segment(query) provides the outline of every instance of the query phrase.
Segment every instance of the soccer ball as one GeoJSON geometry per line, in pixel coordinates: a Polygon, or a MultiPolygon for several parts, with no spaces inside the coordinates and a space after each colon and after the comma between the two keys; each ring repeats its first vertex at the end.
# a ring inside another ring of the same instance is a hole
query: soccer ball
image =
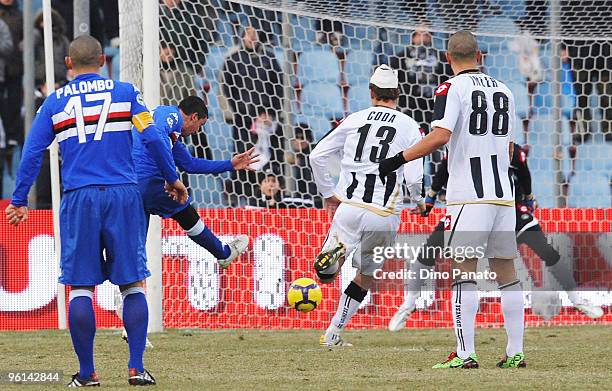
{"type": "Polygon", "coordinates": [[[301,312],[309,312],[315,309],[320,303],[322,299],[322,293],[320,288],[314,280],[309,278],[299,278],[292,283],[287,294],[287,299],[290,306],[301,312]]]}

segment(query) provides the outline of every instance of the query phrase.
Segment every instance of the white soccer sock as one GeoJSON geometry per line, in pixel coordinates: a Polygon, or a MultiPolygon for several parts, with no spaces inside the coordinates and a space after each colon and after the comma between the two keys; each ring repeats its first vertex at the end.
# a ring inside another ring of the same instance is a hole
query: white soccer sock
{"type": "Polygon", "coordinates": [[[410,264],[410,269],[411,275],[415,278],[407,278],[405,284],[404,298],[404,302],[401,306],[407,307],[414,306],[418,297],[420,297],[422,287],[426,284],[427,279],[421,278],[421,270],[433,270],[433,266],[424,265],[417,260],[410,264]]]}
{"type": "Polygon", "coordinates": [[[360,305],[368,292],[364,290],[355,283],[351,282],[342,294],[338,306],[336,313],[332,319],[331,323],[326,333],[337,333],[343,329],[348,323],[353,315],[357,312],[360,305]]]}
{"type": "Polygon", "coordinates": [[[453,319],[457,343],[457,355],[463,359],[467,358],[470,354],[475,353],[474,341],[475,337],[475,323],[476,317],[479,307],[479,297],[476,282],[471,280],[465,281],[458,281],[453,284],[452,301],[453,308],[452,309],[453,319]]]}
{"type": "Polygon", "coordinates": [[[501,306],[504,317],[504,324],[507,334],[508,341],[506,351],[507,356],[511,357],[518,353],[523,353],[524,321],[524,302],[522,288],[519,280],[514,281],[499,287],[501,294],[501,306]]]}

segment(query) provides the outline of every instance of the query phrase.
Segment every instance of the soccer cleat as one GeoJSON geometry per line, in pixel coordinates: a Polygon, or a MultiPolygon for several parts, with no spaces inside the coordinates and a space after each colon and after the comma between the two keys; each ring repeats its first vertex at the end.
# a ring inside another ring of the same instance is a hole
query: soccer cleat
{"type": "MultiPolygon", "coordinates": [[[[128,343],[128,338],[127,331],[124,329],[123,329],[121,338],[127,343],[128,343]]],[[[146,339],[146,343],[145,348],[148,349],[153,349],[154,346],[153,346],[148,337],[146,339]]]]}
{"type": "Polygon", "coordinates": [[[136,368],[129,368],[129,376],[128,381],[130,385],[135,386],[141,386],[156,385],[156,382],[154,378],[145,368],[143,372],[138,372],[136,368]]]}
{"type": "Polygon", "coordinates": [[[388,328],[391,332],[395,332],[400,330],[404,328],[407,319],[411,313],[415,311],[415,305],[406,306],[404,302],[398,309],[391,319],[389,323],[388,328]]]}
{"type": "Polygon", "coordinates": [[[320,336],[319,345],[326,347],[352,347],[352,344],[343,340],[340,334],[334,334],[330,333],[328,334],[324,334],[320,336]]]}
{"type": "Polygon", "coordinates": [[[247,250],[249,242],[249,237],[246,235],[239,235],[227,244],[229,245],[231,251],[230,256],[225,259],[218,260],[218,264],[222,269],[226,269],[235,259],[247,250]]]}
{"type": "Polygon", "coordinates": [[[577,310],[581,312],[586,316],[592,319],[597,319],[603,316],[604,312],[602,308],[599,306],[598,306],[585,303],[581,304],[576,304],[575,307],[577,310]]]}
{"type": "Polygon", "coordinates": [[[457,356],[456,352],[451,352],[446,361],[442,362],[433,366],[432,369],[441,369],[456,368],[471,369],[475,369],[479,367],[478,360],[478,356],[474,353],[470,354],[468,358],[462,359],[457,356]]]}
{"type": "Polygon", "coordinates": [[[497,367],[500,368],[525,368],[527,365],[525,359],[525,355],[522,353],[518,353],[511,357],[506,356],[499,362],[497,363],[497,367]]]}
{"type": "Polygon", "coordinates": [[[71,382],[67,384],[67,387],[71,388],[80,387],[99,387],[100,383],[97,374],[94,372],[89,379],[81,379],[79,376],[79,372],[78,372],[72,376],[71,382]]]}
{"type": "Polygon", "coordinates": [[[318,272],[324,271],[336,263],[345,255],[346,251],[346,247],[343,243],[339,242],[329,250],[322,249],[321,253],[316,257],[314,264],[314,269],[318,272]]]}

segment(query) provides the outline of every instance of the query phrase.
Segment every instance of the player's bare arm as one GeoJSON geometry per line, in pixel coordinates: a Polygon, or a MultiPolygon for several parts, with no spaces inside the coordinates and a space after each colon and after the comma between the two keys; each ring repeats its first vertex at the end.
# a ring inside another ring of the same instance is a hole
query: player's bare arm
{"type": "Polygon", "coordinates": [[[240,170],[244,170],[255,171],[254,169],[249,166],[256,163],[260,161],[260,155],[258,154],[253,155],[255,149],[254,147],[249,150],[239,154],[234,155],[231,161],[232,165],[236,171],[240,170]]]}

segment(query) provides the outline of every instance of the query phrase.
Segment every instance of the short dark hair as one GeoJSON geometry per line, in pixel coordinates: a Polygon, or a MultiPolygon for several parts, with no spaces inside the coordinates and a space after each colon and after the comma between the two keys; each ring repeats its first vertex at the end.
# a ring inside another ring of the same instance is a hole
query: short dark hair
{"type": "Polygon", "coordinates": [[[399,99],[399,88],[381,88],[371,83],[369,85],[369,89],[373,92],[374,96],[377,100],[387,101],[391,101],[399,99]]]}
{"type": "Polygon", "coordinates": [[[200,97],[196,96],[188,96],[181,101],[178,106],[181,111],[186,115],[190,115],[196,113],[200,119],[205,118],[203,117],[208,117],[208,110],[206,105],[204,101],[200,97]]]}
{"type": "Polygon", "coordinates": [[[448,53],[451,54],[452,58],[458,61],[476,60],[476,55],[479,49],[475,36],[469,30],[460,30],[455,33],[449,38],[448,45],[448,53]]]}
{"type": "Polygon", "coordinates": [[[81,35],[74,39],[70,44],[68,54],[72,61],[73,66],[77,68],[80,67],[99,66],[100,57],[103,55],[102,47],[99,41],[94,37],[87,35],[81,35]]]}

